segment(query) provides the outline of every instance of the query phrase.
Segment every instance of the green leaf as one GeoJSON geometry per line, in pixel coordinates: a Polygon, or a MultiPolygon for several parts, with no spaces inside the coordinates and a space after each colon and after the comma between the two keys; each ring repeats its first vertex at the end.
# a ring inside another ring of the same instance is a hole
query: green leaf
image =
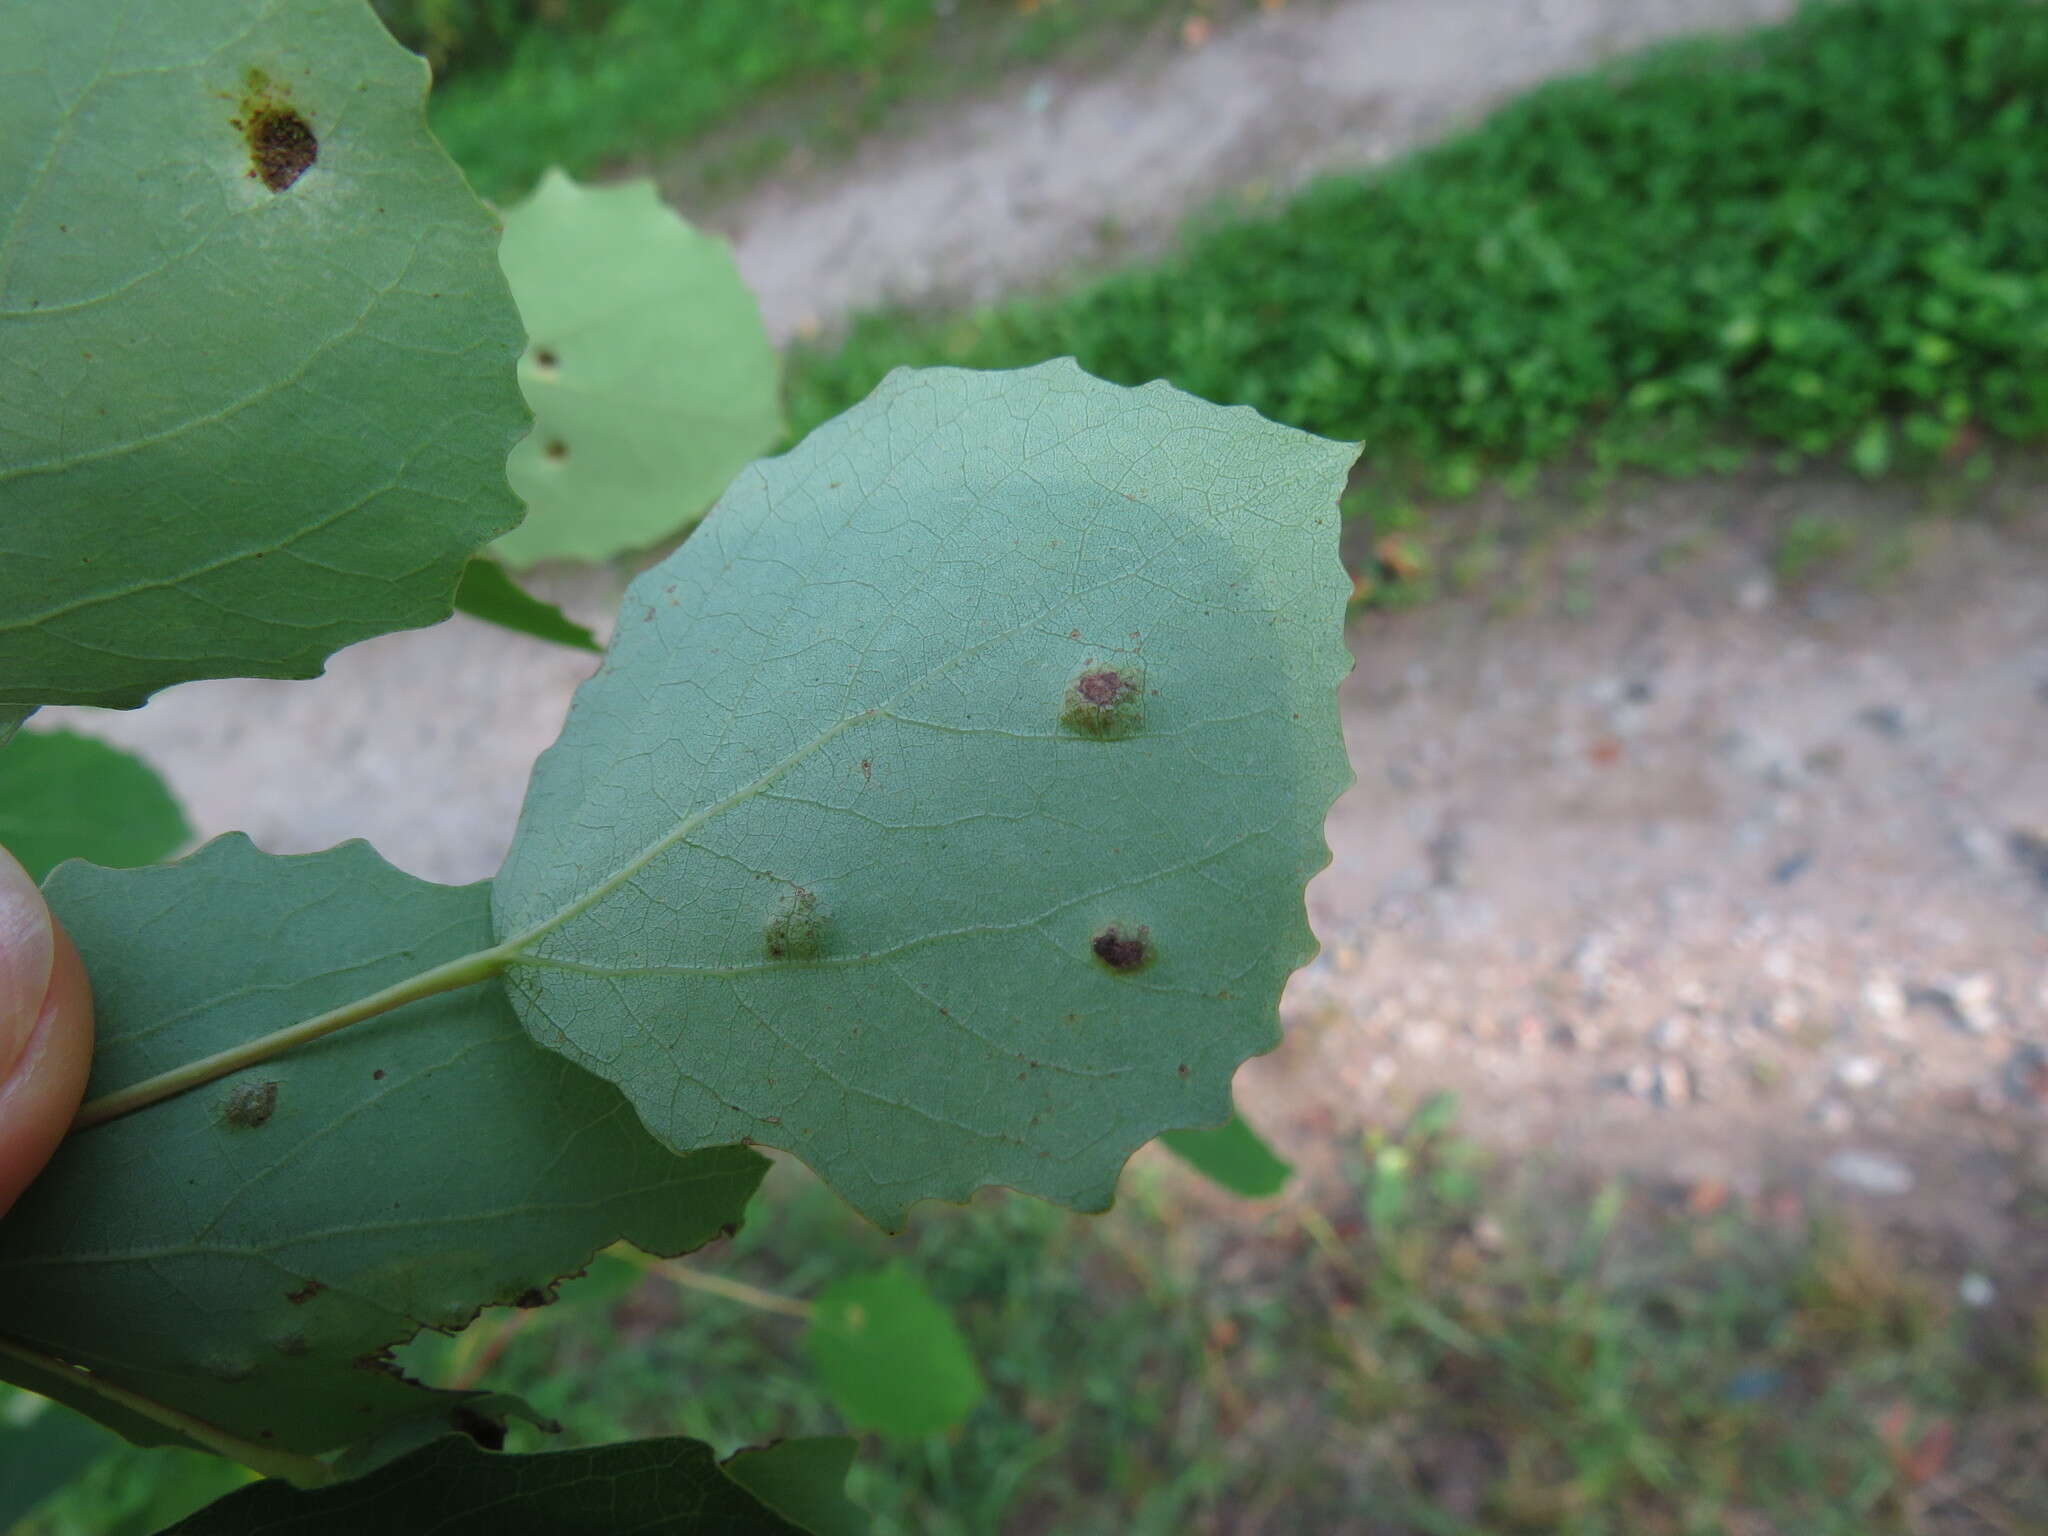
{"type": "Polygon", "coordinates": [[[517,519],[502,463],[525,423],[513,366],[522,333],[494,254],[496,226],[424,126],[427,67],[391,40],[362,0],[158,0],[141,7],[18,0],[0,15],[0,443],[0,707],[69,702],[128,708],[169,683],[215,676],[308,677],[341,645],[446,617],[462,562],[517,519]]]}
{"type": "Polygon", "coordinates": [[[725,242],[695,230],[661,203],[651,181],[583,188],[558,170],[549,172],[529,199],[506,212],[501,259],[531,340],[518,376],[537,420],[534,432],[513,451],[508,467],[513,487],[527,503],[528,519],[495,547],[514,566],[558,558],[594,560],[655,544],[694,523],[744,465],[775,442],[782,432],[775,355],[725,242]]]}
{"type": "Polygon", "coordinates": [[[85,735],[59,730],[23,733],[0,748],[0,841],[38,882],[65,858],[81,858],[103,866],[126,867],[151,863],[172,854],[193,835],[176,801],[156,774],[140,759],[85,735]]]}
{"type": "Polygon", "coordinates": [[[569,620],[559,608],[533,596],[515,584],[497,562],[481,557],[469,561],[455,596],[455,609],[499,626],[540,639],[595,652],[602,650],[588,628],[569,620]]]}
{"type": "Polygon", "coordinates": [[[793,1150],[865,1214],[892,1225],[910,1201],[1001,1183],[1090,1210],[1106,1207],[1129,1152],[1166,1129],[1221,1120],[1238,1063],[1274,1045],[1280,986],[1313,951],[1302,887],[1327,860],[1322,820],[1347,776],[1334,690],[1347,670],[1336,501],[1355,451],[1167,388],[1109,386],[1064,360],[1015,373],[898,372],[863,405],[741,477],[692,540],[633,584],[605,664],[579,691],[561,739],[539,762],[494,902],[515,1007],[534,1037],[622,1085],[652,1131],[679,1150],[749,1139],[793,1150]]]}
{"type": "Polygon", "coordinates": [[[1221,1127],[1172,1131],[1160,1137],[1162,1145],[1217,1184],[1235,1194],[1249,1198],[1263,1198],[1277,1193],[1284,1187],[1293,1170],[1236,1113],[1221,1127]]]}
{"type": "MultiPolygon", "coordinates": [[[[666,1256],[690,1250],[737,1222],[766,1164],[739,1147],[677,1159],[646,1135],[617,1091],[528,1042],[493,984],[444,993],[128,1116],[74,1134],[0,1227],[0,1316],[11,1339],[271,1449],[313,1454],[470,1401],[461,1394],[430,1395],[379,1366],[382,1352],[424,1327],[457,1329],[486,1304],[534,1304],[614,1238],[666,1256]]],[[[392,869],[362,842],[302,857],[271,857],[231,835],[172,865],[129,872],[66,864],[45,890],[92,972],[99,1031],[89,1098],[354,999],[489,943],[486,887],[436,887],[392,869]]],[[[2,1357],[0,1374],[84,1410],[141,1443],[182,1443],[179,1437],[2,1357]]]]}
{"type": "Polygon", "coordinates": [[[969,1348],[950,1316],[902,1265],[838,1280],[816,1296],[804,1343],[820,1381],[849,1425],[914,1439],[941,1432],[962,1421],[983,1396],[986,1387],[969,1348]]]}
{"type": "Polygon", "coordinates": [[[7,1531],[44,1500],[84,1472],[87,1467],[120,1444],[102,1428],[46,1399],[0,1387],[0,1531],[7,1531]]]}
{"type": "Polygon", "coordinates": [[[807,1437],[780,1441],[768,1446],[738,1451],[722,1465],[727,1476],[776,1512],[812,1536],[868,1536],[872,1525],[867,1513],[846,1496],[845,1483],[856,1453],[855,1441],[844,1437],[807,1437]]]}
{"type": "Polygon", "coordinates": [[[721,1468],[703,1443],[681,1438],[653,1439],[530,1455],[504,1455],[483,1451],[464,1439],[449,1436],[357,1480],[307,1492],[270,1480],[236,1492],[170,1528],[162,1536],[457,1536],[622,1536],[838,1536],[834,1531],[795,1524],[764,1504],[721,1468]]]}

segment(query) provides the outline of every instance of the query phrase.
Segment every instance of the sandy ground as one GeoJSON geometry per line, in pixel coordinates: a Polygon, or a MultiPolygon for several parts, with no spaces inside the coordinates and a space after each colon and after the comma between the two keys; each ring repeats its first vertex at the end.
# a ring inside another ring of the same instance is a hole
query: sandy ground
{"type": "Polygon", "coordinates": [[[1912,568],[1879,591],[1826,582],[1788,593],[1774,584],[1761,527],[1796,510],[1850,505],[1873,520],[1904,511],[1911,495],[1822,480],[1678,485],[1641,494],[1620,521],[1648,531],[1586,539],[1579,551],[1592,609],[1495,619],[1478,599],[1358,622],[1343,712],[1357,782],[1329,823],[1334,862],[1309,893],[1323,955],[1289,987],[1287,1046],[1246,1072],[1244,1098],[1312,1161],[1341,1133],[1393,1123],[1429,1092],[1456,1090],[1472,1131],[1497,1145],[1579,1167],[1640,1173],[1696,1203],[1824,1190],[1944,1235],[1986,1267],[2048,1261],[2048,519],[1919,523],[1912,568]],[[1662,559],[1702,516],[1721,516],[1723,531],[1672,570],[1662,559]]]}
{"type": "MultiPolygon", "coordinates": [[[[1247,1105],[1303,1157],[1448,1085],[1466,1097],[1469,1127],[1503,1147],[1668,1179],[1696,1199],[1813,1185],[1928,1221],[1988,1264],[2043,1229],[2048,1200],[2048,533],[2038,519],[1929,525],[1918,562],[1890,588],[1779,592],[1744,508],[1869,510],[1910,493],[1821,483],[1716,482],[1634,493],[1608,535],[1587,543],[1589,611],[1494,619],[1477,600],[1362,621],[1344,711],[1359,782],[1331,819],[1335,863],[1310,894],[1325,953],[1289,990],[1289,1044],[1245,1074],[1247,1105]],[[1683,529],[1711,529],[1702,553],[1668,571],[1651,557],[1683,529]]],[[[886,297],[976,297],[1164,237],[1188,211],[1228,188],[1384,158],[1538,78],[1672,31],[1778,15],[1778,0],[1357,0],[1279,10],[1197,49],[1144,58],[1101,80],[1044,75],[869,147],[829,176],[768,187],[724,213],[779,335],[886,297]]],[[[533,758],[552,737],[591,659],[460,619],[349,649],[314,683],[227,681],[183,686],[133,714],[44,713],[138,750],[165,772],[204,835],[239,827],[279,853],[365,836],[399,866],[444,882],[487,878],[503,855],[533,758]]],[[[604,628],[623,577],[607,569],[542,574],[538,587],[604,628]]]]}

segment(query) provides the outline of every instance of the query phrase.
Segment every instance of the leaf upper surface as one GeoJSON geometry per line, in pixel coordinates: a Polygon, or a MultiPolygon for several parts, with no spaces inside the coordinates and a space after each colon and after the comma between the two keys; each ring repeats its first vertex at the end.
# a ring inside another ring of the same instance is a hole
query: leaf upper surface
{"type": "Polygon", "coordinates": [[[899,1264],[837,1279],[816,1296],[803,1343],[822,1384],[849,1425],[912,1439],[940,1433],[960,1423],[985,1395],[985,1384],[970,1348],[951,1317],[906,1268],[899,1264]]]}
{"type": "MultiPolygon", "coordinates": [[[[494,985],[435,996],[70,1138],[0,1227],[0,1332],[266,1447],[317,1453],[433,1411],[437,1399],[378,1365],[380,1353],[423,1327],[459,1327],[485,1304],[532,1303],[618,1237],[660,1254],[688,1251],[738,1219],[766,1164],[736,1146],[678,1158],[647,1135],[617,1090],[529,1042],[494,985]]],[[[489,943],[486,888],[433,886],[395,870],[360,842],[306,857],[272,857],[231,835],[170,866],[121,872],[68,863],[51,878],[46,895],[88,962],[99,1030],[90,1097],[352,1000],[489,943]]],[[[56,1394],[137,1440],[176,1440],[84,1395],[56,1394]]],[[[39,1391],[55,1389],[0,1359],[0,1371],[39,1391]]]]}
{"type": "Polygon", "coordinates": [[[164,781],[140,758],[87,736],[64,730],[24,732],[0,744],[0,842],[38,882],[63,859],[79,857],[104,865],[124,867],[149,863],[172,854],[193,835],[164,781]]]}
{"type": "Polygon", "coordinates": [[[696,230],[662,204],[651,181],[587,188],[552,170],[527,200],[507,210],[501,259],[531,338],[519,378],[536,418],[535,431],[514,450],[507,470],[529,516],[496,544],[496,553],[517,566],[548,559],[594,560],[653,545],[693,524],[745,464],[773,444],[781,429],[775,354],[726,242],[696,230]]]}
{"type": "Polygon", "coordinates": [[[425,127],[426,65],[390,39],[362,0],[153,0],[147,6],[23,0],[0,7],[0,582],[0,708],[67,702],[127,708],[174,681],[217,676],[309,677],[343,644],[446,617],[463,560],[518,519],[503,460],[527,422],[513,367],[523,336],[495,256],[497,228],[425,127]]]}
{"type": "Polygon", "coordinates": [[[579,691],[561,739],[540,761],[494,901],[499,936],[522,950],[505,979],[534,1037],[622,1085],[654,1133],[680,1149],[748,1138],[795,1151],[856,1206],[888,1225],[910,1201],[1000,1182],[1086,1209],[1106,1206],[1128,1153],[1161,1130],[1222,1120],[1235,1066],[1274,1043],[1280,985],[1313,951],[1301,891],[1327,857],[1321,823],[1347,777],[1334,694],[1351,661],[1342,641],[1337,497],[1356,451],[1155,385],[1125,390],[1059,362],[1015,373],[903,372],[789,454],[745,471],[694,537],[630,588],[606,663],[579,691]]]}

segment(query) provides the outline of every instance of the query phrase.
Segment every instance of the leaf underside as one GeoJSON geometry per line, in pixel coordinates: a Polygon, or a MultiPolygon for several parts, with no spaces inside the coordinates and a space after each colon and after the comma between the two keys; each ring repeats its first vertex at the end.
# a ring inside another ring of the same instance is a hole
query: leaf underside
{"type": "Polygon", "coordinates": [[[859,1528],[800,1525],[778,1513],[717,1463],[709,1447],[691,1439],[665,1438],[519,1456],[489,1453],[460,1438],[443,1438],[356,1481],[309,1491],[272,1481],[241,1489],[170,1528],[162,1536],[360,1536],[367,1531],[399,1536],[617,1536],[837,1536],[859,1528]]]}
{"type": "Polygon", "coordinates": [[[390,39],[362,0],[154,0],[145,6],[18,0],[0,8],[0,564],[0,709],[62,702],[129,708],[168,683],[214,676],[309,677],[333,650],[371,635],[445,618],[464,559],[518,519],[503,460],[527,422],[513,367],[523,336],[495,257],[496,227],[425,127],[426,65],[390,39]]]}
{"type": "Polygon", "coordinates": [[[697,231],[661,203],[651,181],[586,188],[551,170],[529,199],[506,211],[501,260],[531,339],[518,371],[536,429],[512,451],[507,474],[528,508],[526,520],[494,546],[498,556],[519,567],[544,559],[596,560],[655,544],[693,524],[745,464],[773,444],[782,431],[775,354],[726,242],[697,231]]]}
{"type": "MultiPolygon", "coordinates": [[[[428,999],[71,1138],[0,1227],[0,1332],[262,1446],[316,1453],[466,1405],[466,1394],[429,1394],[380,1364],[383,1352],[424,1327],[459,1328],[486,1304],[535,1304],[604,1245],[622,1237],[655,1254],[687,1252],[737,1221],[766,1164],[740,1147],[677,1157],[647,1136],[617,1090],[529,1042],[489,983],[428,999]]],[[[121,872],[68,863],[46,891],[92,974],[99,1032],[90,1097],[349,1001],[489,943],[486,888],[433,886],[392,869],[362,842],[299,858],[265,856],[239,835],[220,839],[175,865],[121,872]]],[[[0,1374],[57,1397],[143,1443],[181,1443],[175,1434],[0,1360],[0,1374]]]]}
{"type": "Polygon", "coordinates": [[[1112,387],[1064,361],[1010,374],[904,370],[789,454],[746,470],[690,542],[630,588],[606,662],[579,691],[561,739],[541,760],[494,898],[497,933],[524,951],[505,979],[534,1038],[622,1085],[652,1131],[679,1150],[749,1139],[795,1151],[857,1208],[892,1226],[910,1201],[1002,1183],[1088,1210],[1106,1206],[1128,1153],[1164,1129],[1221,1121],[1237,1064],[1274,1043],[1280,985],[1313,952],[1302,888],[1327,859],[1321,823],[1347,777],[1334,693],[1347,669],[1336,501],[1355,451],[1169,389],[1112,387]]]}

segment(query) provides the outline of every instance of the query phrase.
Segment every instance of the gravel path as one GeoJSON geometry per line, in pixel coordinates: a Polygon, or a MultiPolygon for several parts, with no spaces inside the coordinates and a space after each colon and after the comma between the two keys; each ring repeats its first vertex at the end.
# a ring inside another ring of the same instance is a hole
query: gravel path
{"type": "Polygon", "coordinates": [[[1287,1127],[1311,1159],[1448,1086],[1461,1094],[1474,1133],[1504,1148],[1650,1176],[1697,1202],[1821,1187],[1950,1235],[1990,1268],[2032,1245],[2031,1269],[2048,1274],[2048,517],[1919,524],[1913,567],[1881,592],[1834,584],[1781,593],[1770,578],[1767,533],[1719,533],[1673,571],[1660,558],[1705,517],[1773,523],[1798,510],[1841,510],[1883,527],[1907,509],[1908,489],[1816,480],[1667,486],[1636,498],[1620,522],[1655,532],[1586,541],[1574,552],[1592,611],[1491,619],[1479,600],[1363,620],[1352,632],[1359,665],[1343,694],[1356,785],[1331,818],[1332,866],[1311,888],[1311,912],[1325,951],[1290,987],[1288,1045],[1247,1072],[1247,1103],[1287,1127]]]}

